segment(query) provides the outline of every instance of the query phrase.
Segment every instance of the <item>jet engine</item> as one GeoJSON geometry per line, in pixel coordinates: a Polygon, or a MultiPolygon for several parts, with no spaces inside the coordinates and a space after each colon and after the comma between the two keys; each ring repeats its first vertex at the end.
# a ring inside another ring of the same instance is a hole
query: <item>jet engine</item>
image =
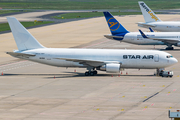
{"type": "Polygon", "coordinates": [[[180,47],[180,42],[176,43],[175,47],[176,46],[180,47]]]}
{"type": "Polygon", "coordinates": [[[100,70],[108,72],[115,73],[120,72],[120,64],[107,64],[105,65],[104,65],[98,68],[98,70],[100,70]]]}

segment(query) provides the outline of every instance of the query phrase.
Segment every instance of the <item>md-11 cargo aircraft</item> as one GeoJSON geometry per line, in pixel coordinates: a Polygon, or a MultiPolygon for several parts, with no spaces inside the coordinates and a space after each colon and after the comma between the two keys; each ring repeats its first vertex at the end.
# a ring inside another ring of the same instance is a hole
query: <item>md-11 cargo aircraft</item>
{"type": "Polygon", "coordinates": [[[147,28],[151,27],[152,28],[155,30],[163,32],[180,32],[180,22],[178,21],[163,21],[159,19],[161,18],[158,18],[154,12],[142,1],[137,2],[139,3],[139,6],[143,15],[145,22],[146,23],[140,22],[138,22],[138,26],[141,27],[147,28]]]}
{"type": "Polygon", "coordinates": [[[144,32],[144,34],[148,37],[143,37],[140,32],[130,32],[123,27],[109,12],[104,12],[104,15],[106,19],[108,25],[111,32],[111,34],[109,35],[103,35],[107,38],[115,40],[122,42],[125,42],[133,44],[142,45],[165,45],[169,46],[165,49],[170,50],[174,49],[174,47],[172,47],[172,45],[180,47],[180,32],[153,32],[151,28],[150,27],[151,32],[144,32]]]}
{"type": "Polygon", "coordinates": [[[100,70],[113,73],[120,72],[121,69],[131,68],[134,69],[159,69],[167,67],[172,65],[178,62],[176,58],[175,58],[170,54],[162,51],[150,50],[132,50],[98,49],[88,49],[60,48],[47,48],[40,44],[26,29],[16,18],[12,17],[7,17],[8,22],[9,24],[16,43],[18,48],[19,49],[12,52],[7,52],[7,54],[11,54],[10,55],[18,58],[32,61],[36,62],[53,66],[64,67],[74,67],[87,68],[88,71],[84,73],[86,76],[90,75],[92,76],[98,73],[96,70],[100,70]]]}

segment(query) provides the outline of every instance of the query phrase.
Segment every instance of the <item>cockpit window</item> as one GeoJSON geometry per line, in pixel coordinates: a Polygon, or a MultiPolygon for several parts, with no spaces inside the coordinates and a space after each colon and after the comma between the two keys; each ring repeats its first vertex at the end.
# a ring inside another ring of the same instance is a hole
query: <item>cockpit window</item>
{"type": "Polygon", "coordinates": [[[173,58],[173,56],[172,55],[168,55],[168,56],[165,57],[167,58],[173,58]]]}

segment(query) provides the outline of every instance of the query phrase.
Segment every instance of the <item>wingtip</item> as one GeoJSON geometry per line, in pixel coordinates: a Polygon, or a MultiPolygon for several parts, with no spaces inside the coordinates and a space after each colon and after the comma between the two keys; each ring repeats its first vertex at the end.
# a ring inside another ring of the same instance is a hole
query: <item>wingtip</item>
{"type": "Polygon", "coordinates": [[[142,37],[145,38],[149,38],[142,32],[139,28],[139,31],[142,37]]]}

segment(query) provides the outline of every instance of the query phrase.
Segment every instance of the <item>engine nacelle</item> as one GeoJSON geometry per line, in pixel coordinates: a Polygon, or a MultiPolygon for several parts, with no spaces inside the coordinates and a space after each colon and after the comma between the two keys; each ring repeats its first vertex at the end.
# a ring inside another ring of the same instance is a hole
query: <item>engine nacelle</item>
{"type": "Polygon", "coordinates": [[[175,47],[176,46],[180,47],[180,42],[176,43],[175,47]]]}
{"type": "Polygon", "coordinates": [[[108,72],[115,73],[120,72],[120,64],[107,64],[102,66],[98,69],[100,70],[108,72]]]}

